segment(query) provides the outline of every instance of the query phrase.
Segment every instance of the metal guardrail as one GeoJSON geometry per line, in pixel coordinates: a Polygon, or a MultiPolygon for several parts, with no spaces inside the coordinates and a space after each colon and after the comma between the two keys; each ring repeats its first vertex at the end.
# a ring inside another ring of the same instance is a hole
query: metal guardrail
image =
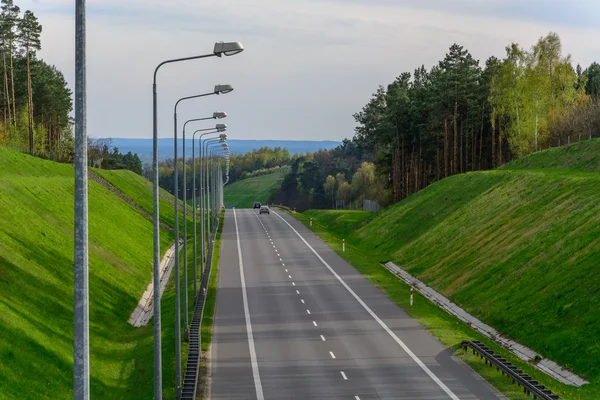
{"type": "Polygon", "coordinates": [[[463,340],[462,345],[466,351],[469,347],[473,350],[473,354],[478,354],[481,358],[485,359],[486,364],[497,367],[496,369],[511,378],[513,382],[523,387],[525,393],[532,395],[534,399],[549,400],[560,400],[559,396],[553,393],[521,370],[508,361],[492,351],[489,347],[478,341],[463,340]]]}
{"type": "Polygon", "coordinates": [[[282,209],[289,211],[291,211],[291,209],[289,207],[281,205],[272,204],[268,206],[272,208],[274,207],[282,209]]]}
{"type": "Polygon", "coordinates": [[[220,222],[220,217],[212,232],[212,239],[209,243],[206,261],[206,268],[201,280],[200,291],[195,300],[194,312],[189,331],[189,341],[188,356],[182,389],[181,400],[193,400],[196,398],[201,352],[201,341],[200,330],[204,308],[205,300],[204,289],[208,290],[208,285],[212,267],[212,261],[215,241],[220,222]]]}

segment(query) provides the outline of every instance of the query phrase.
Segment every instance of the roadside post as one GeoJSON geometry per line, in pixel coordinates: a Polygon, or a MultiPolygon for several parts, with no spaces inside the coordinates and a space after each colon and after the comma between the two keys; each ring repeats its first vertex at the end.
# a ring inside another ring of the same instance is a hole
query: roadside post
{"type": "Polygon", "coordinates": [[[345,239],[343,239],[342,242],[342,251],[345,252],[345,239]]]}
{"type": "Polygon", "coordinates": [[[311,228],[313,224],[313,220],[311,217],[310,219],[310,226],[311,228]]]}
{"type": "Polygon", "coordinates": [[[413,306],[413,289],[411,286],[410,291],[410,306],[413,306]]]}

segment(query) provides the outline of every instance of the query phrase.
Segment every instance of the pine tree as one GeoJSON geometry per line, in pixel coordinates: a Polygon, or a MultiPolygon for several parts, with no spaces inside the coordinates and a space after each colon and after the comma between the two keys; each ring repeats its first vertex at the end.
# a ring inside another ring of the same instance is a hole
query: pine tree
{"type": "Polygon", "coordinates": [[[27,10],[24,14],[23,18],[19,21],[19,36],[17,37],[18,41],[25,51],[26,56],[27,76],[27,91],[28,115],[29,143],[31,152],[33,152],[33,138],[34,134],[33,129],[34,125],[33,108],[31,69],[30,61],[32,57],[36,57],[34,52],[41,49],[41,42],[40,38],[42,27],[39,23],[36,16],[31,11],[27,10]]]}

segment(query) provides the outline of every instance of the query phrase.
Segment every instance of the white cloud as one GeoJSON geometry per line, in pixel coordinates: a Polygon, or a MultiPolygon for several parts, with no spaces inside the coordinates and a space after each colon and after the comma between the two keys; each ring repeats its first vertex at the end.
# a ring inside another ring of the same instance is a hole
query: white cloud
{"type": "MultiPolygon", "coordinates": [[[[370,1],[262,0],[225,0],[221,1],[173,0],[167,4],[156,0],[88,0],[88,129],[91,136],[136,137],[151,137],[151,83],[153,69],[161,60],[211,51],[216,40],[240,40],[247,50],[236,57],[198,61],[164,67],[159,76],[160,134],[165,137],[172,135],[172,107],[177,98],[210,90],[215,83],[231,83],[237,89],[229,95],[191,101],[180,108],[180,120],[208,115],[215,110],[226,110],[232,138],[340,139],[352,136],[354,123],[351,115],[362,107],[379,84],[387,84],[403,71],[411,71],[421,63],[429,67],[443,57],[449,46],[456,41],[469,49],[482,63],[491,55],[502,56],[506,45],[513,40],[527,47],[539,37],[555,29],[562,37],[564,50],[572,54],[574,62],[589,64],[600,49],[600,44],[586,39],[598,36],[598,29],[574,27],[568,23],[562,24],[533,20],[520,4],[512,2],[516,17],[512,18],[499,6],[478,7],[475,12],[458,12],[461,8],[474,7],[474,3],[462,2],[452,10],[435,2],[425,7],[416,2],[377,1],[377,5],[370,1]]],[[[18,1],[23,9],[30,8],[38,15],[44,27],[42,57],[64,71],[68,80],[73,83],[73,2],[65,0],[18,1]]]]}

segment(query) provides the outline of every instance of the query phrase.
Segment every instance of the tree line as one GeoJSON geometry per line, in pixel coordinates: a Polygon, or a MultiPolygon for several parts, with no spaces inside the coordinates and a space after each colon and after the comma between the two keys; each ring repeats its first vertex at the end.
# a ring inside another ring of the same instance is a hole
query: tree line
{"type": "MultiPolygon", "coordinates": [[[[230,161],[229,183],[255,176],[263,175],[271,172],[275,172],[289,165],[296,159],[303,155],[291,155],[288,150],[280,147],[271,148],[267,147],[263,147],[244,154],[231,154],[230,161]]],[[[159,164],[159,186],[171,193],[174,192],[175,181],[174,176],[175,163],[174,159],[169,159],[159,164]]],[[[192,192],[193,174],[194,166],[191,158],[188,158],[185,163],[187,181],[186,185],[188,189],[187,199],[191,199],[194,194],[192,192]]],[[[195,161],[196,165],[197,192],[195,196],[199,196],[199,189],[200,169],[206,167],[206,160],[201,160],[198,156],[195,161]]],[[[178,183],[180,191],[179,196],[182,200],[184,198],[181,192],[183,185],[183,173],[184,163],[182,159],[178,159],[178,183]]],[[[151,166],[147,165],[144,169],[143,174],[146,178],[151,179],[151,166]]]]}
{"type": "Polygon", "coordinates": [[[93,139],[88,137],[88,160],[89,166],[102,169],[113,170],[128,169],[140,175],[143,175],[143,164],[137,153],[133,154],[129,152],[125,154],[121,153],[117,147],[112,146],[112,140],[109,138],[93,139]]]}
{"type": "Polygon", "coordinates": [[[27,10],[22,12],[13,0],[0,0],[0,45],[2,80],[0,87],[0,145],[8,146],[19,150],[65,162],[71,162],[73,157],[73,137],[71,129],[72,123],[69,113],[73,110],[72,94],[61,72],[55,67],[37,58],[37,51],[41,50],[41,38],[42,26],[32,11],[27,10]]]}
{"type": "Polygon", "coordinates": [[[332,208],[363,200],[373,200],[384,206],[398,201],[440,179],[463,172],[495,168],[511,160],[548,147],[600,136],[600,65],[595,62],[584,69],[579,65],[573,68],[570,56],[564,55],[559,35],[550,32],[527,50],[515,43],[506,46],[506,58],[489,57],[482,66],[463,46],[453,44],[443,59],[427,70],[423,64],[411,72],[403,72],[386,87],[380,86],[360,112],[354,114],[356,125],[354,137],[335,149],[304,156],[294,160],[281,188],[274,194],[273,202],[287,204],[301,210],[309,208],[332,208]]]}
{"type": "Polygon", "coordinates": [[[389,202],[396,202],[436,181],[448,176],[469,171],[494,168],[513,159],[547,147],[600,135],[600,67],[596,62],[585,68],[572,66],[570,56],[564,56],[559,36],[551,32],[527,50],[515,43],[506,46],[506,58],[489,57],[483,67],[463,46],[453,44],[443,59],[429,69],[422,65],[411,72],[403,72],[386,87],[381,86],[363,108],[353,116],[357,123],[354,139],[360,147],[373,155],[378,175],[388,178],[389,202]]]}

